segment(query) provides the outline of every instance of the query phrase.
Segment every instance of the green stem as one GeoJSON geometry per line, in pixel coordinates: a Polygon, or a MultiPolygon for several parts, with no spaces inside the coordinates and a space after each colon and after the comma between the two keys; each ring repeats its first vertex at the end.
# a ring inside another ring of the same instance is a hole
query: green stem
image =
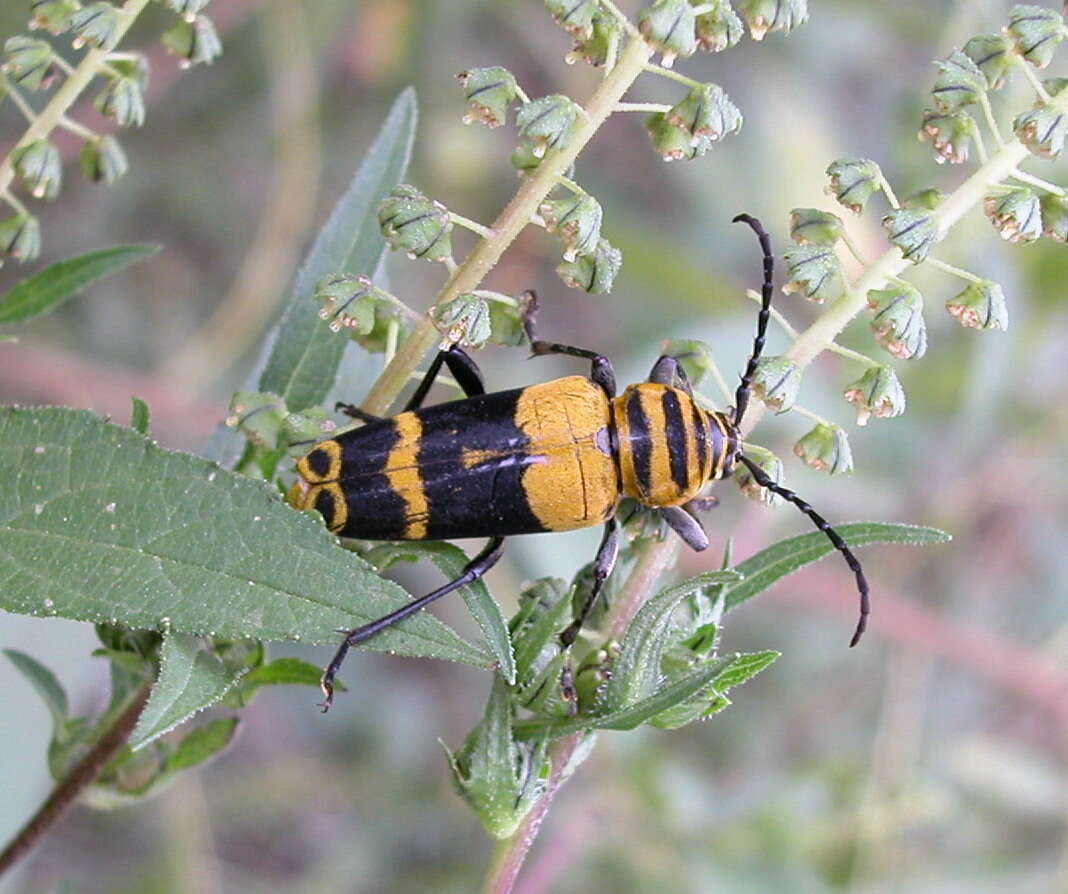
{"type": "MultiPolygon", "coordinates": [[[[615,67],[590,98],[585,108],[585,113],[576,123],[571,141],[566,148],[548,154],[535,171],[526,178],[513,198],[492,225],[493,236],[483,238],[449,278],[435,300],[435,306],[466,292],[474,291],[496,264],[505,250],[529,222],[546,196],[611,113],[616,104],[645,68],[651,51],[643,41],[634,39],[628,44],[615,67]]],[[[424,319],[411,333],[375,383],[363,404],[364,411],[377,415],[385,414],[412,372],[441,337],[430,319],[424,319]]]]}
{"type": "MultiPolygon", "coordinates": [[[[110,51],[94,48],[89,50],[78,65],[57,91],[50,101],[26,130],[14,148],[20,147],[47,137],[58,125],[91,81],[105,66],[110,51]]],[[[148,4],[150,0],[127,0],[117,16],[115,42],[122,38],[148,4]]],[[[0,194],[6,193],[15,177],[10,152],[0,163],[0,194]]]]}

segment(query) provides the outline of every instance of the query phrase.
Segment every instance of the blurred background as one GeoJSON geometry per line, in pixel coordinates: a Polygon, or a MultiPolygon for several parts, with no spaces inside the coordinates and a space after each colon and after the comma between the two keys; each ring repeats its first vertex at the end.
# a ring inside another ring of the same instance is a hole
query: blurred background
{"type": "MultiPolygon", "coordinates": [[[[940,306],[960,285],[929,267],[913,278],[928,298],[929,350],[923,360],[895,363],[909,398],[907,415],[857,428],[840,392],[860,371],[826,354],[806,373],[801,402],[849,428],[857,469],[851,478],[830,479],[788,455],[810,423],[795,415],[766,419],[752,437],[786,458],[787,481],[831,520],[874,519],[938,525],[954,542],[922,551],[882,546],[863,551],[876,612],[867,638],[855,651],[846,648],[856,611],[852,577],[837,558],[790,578],[729,617],[724,650],[780,649],[785,655],[712,721],[675,732],[602,733],[595,753],[559,796],[517,888],[519,892],[1068,892],[1068,617],[1063,582],[1068,576],[1067,258],[1063,244],[1007,245],[977,210],[951,232],[937,255],[1002,283],[1012,320],[1008,333],[963,330],[940,306]]],[[[154,54],[147,124],[123,136],[131,172],[111,190],[70,177],[58,201],[41,210],[46,262],[119,242],[158,241],[165,250],[0,343],[0,401],[84,406],[126,420],[131,393],[151,403],[153,432],[165,446],[199,450],[249,369],[306,246],[353,172],[399,89],[417,87],[421,119],[409,181],[458,212],[489,224],[515,188],[511,130],[465,127],[457,71],[503,63],[529,94],[589,95],[597,74],[561,61],[571,42],[535,0],[215,0],[210,7],[226,48],[216,64],[180,74],[172,60],[154,54]]],[[[937,58],[1006,20],[1003,0],[905,0],[892,4],[812,0],[810,22],[792,34],[677,63],[684,74],[721,84],[746,115],[745,129],[699,160],[666,165],[651,151],[638,114],[616,115],[581,158],[575,178],[603,203],[606,235],[625,255],[612,296],[585,296],[556,279],[557,243],[531,228],[486,283],[498,291],[540,290],[546,336],[608,353],[623,383],[644,378],[664,338],[706,339],[724,371],[740,370],[751,343],[756,311],[743,289],[759,285],[759,256],[750,232],[728,222],[740,210],[763,217],[781,251],[791,207],[837,208],[823,192],[825,166],[843,154],[877,159],[900,196],[930,185],[952,190],[972,168],[939,167],[915,135],[937,58]]],[[[76,810],[0,890],[115,892],[464,892],[476,890],[492,846],[453,791],[437,739],[456,747],[481,713],[490,678],[468,668],[359,653],[345,667],[351,691],[323,718],[312,690],[264,691],[246,717],[237,745],[203,772],[187,774],[158,799],[114,814],[76,810]]],[[[0,662],[0,839],[7,840],[50,789],[45,764],[48,712],[9,664],[0,662]]],[[[88,625],[2,616],[0,645],[22,648],[56,670],[79,706],[96,707],[104,697],[106,671],[88,625]]],[[[811,529],[795,510],[754,505],[728,483],[708,524],[714,548],[682,559],[686,574],[716,566],[728,535],[740,559],[781,537],[811,529]]],[[[593,554],[599,531],[515,539],[489,582],[508,612],[520,581],[551,573],[568,577],[593,554]]],[[[478,356],[491,386],[511,387],[581,369],[558,357],[521,362],[522,351],[490,348],[478,356]]],[[[442,283],[443,269],[391,257],[392,290],[422,310],[442,283]]],[[[884,250],[877,208],[848,225],[869,258],[884,250]]],[[[642,78],[628,100],[675,101],[677,84],[642,78]]],[[[0,36],[24,31],[28,0],[0,5],[0,36]]],[[[163,9],[145,16],[127,45],[150,47],[166,21],[163,9]]],[[[356,402],[381,366],[379,357],[355,359],[350,372],[356,402]]],[[[781,293],[776,303],[798,328],[819,309],[781,293]]],[[[7,147],[22,130],[16,110],[0,103],[0,143],[7,147]]],[[[863,319],[841,341],[879,357],[863,319]]],[[[1031,104],[1021,82],[1003,98],[1013,115],[1031,104]]],[[[420,565],[401,579],[417,591],[438,578],[420,565]]],[[[0,290],[27,274],[12,263],[0,270],[0,290]]],[[[463,606],[444,605],[441,615],[465,630],[463,606]]],[[[1063,165],[1029,168],[1064,184],[1063,165]]],[[[788,344],[773,326],[770,353],[788,344]]],[[[297,653],[320,664],[326,649],[297,653]]]]}

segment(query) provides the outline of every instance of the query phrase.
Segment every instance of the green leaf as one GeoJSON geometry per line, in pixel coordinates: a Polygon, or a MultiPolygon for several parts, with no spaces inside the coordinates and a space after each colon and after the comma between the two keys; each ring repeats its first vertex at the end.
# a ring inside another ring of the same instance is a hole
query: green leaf
{"type": "Polygon", "coordinates": [[[57,738],[59,732],[67,721],[69,709],[67,696],[63,687],[51,670],[26,653],[13,649],[3,649],[4,653],[42,698],[51,715],[53,723],[53,738],[57,738]]]}
{"type": "Polygon", "coordinates": [[[0,298],[0,324],[22,322],[53,310],[96,281],[114,273],[133,263],[156,253],[160,245],[127,245],[107,248],[54,263],[18,284],[0,298]]]}
{"type": "Polygon", "coordinates": [[[535,582],[520,595],[521,614],[514,619],[512,628],[515,647],[517,677],[521,684],[525,684],[529,675],[540,668],[536,668],[536,663],[547,645],[553,642],[555,652],[559,649],[558,635],[567,626],[572,609],[571,592],[563,580],[547,577],[535,582]]]}
{"type": "Polygon", "coordinates": [[[322,668],[299,659],[283,656],[251,671],[241,681],[242,691],[246,696],[259,687],[270,685],[304,685],[318,687],[323,673],[322,668]]]}
{"type": "MultiPolygon", "coordinates": [[[[730,609],[762,592],[780,579],[834,551],[834,547],[823,533],[818,531],[784,540],[765,549],[736,566],[736,570],[744,575],[744,580],[727,590],[726,607],[730,609]]],[[[851,548],[877,543],[895,543],[919,546],[948,542],[951,538],[949,534],[934,528],[892,523],[859,522],[835,526],[835,529],[851,548]]]]}
{"type": "Polygon", "coordinates": [[[150,411],[147,403],[139,397],[133,396],[131,399],[132,403],[130,427],[134,430],[143,435],[147,435],[149,431],[150,417],[150,411]]]}
{"type": "MultiPolygon", "coordinates": [[[[339,632],[369,622],[410,601],[409,594],[337,544],[318,518],[291,510],[272,486],[231,473],[199,457],[163,450],[132,430],[109,424],[88,412],[57,408],[36,409],[0,409],[0,467],[13,470],[0,494],[0,608],[24,614],[52,614],[80,620],[111,620],[127,627],[234,638],[281,639],[338,644],[339,632]]],[[[369,648],[488,666],[493,658],[424,612],[372,638],[369,648]]]]}
{"type": "Polygon", "coordinates": [[[670,729],[679,728],[699,718],[706,718],[722,710],[731,703],[725,694],[733,687],[740,685],[755,676],[779,658],[781,653],[773,650],[754,653],[739,653],[730,658],[725,667],[718,661],[719,671],[707,688],[688,700],[680,702],[652,718],[649,723],[659,728],[670,729]]]}
{"type": "Polygon", "coordinates": [[[137,750],[196,714],[219,701],[236,683],[242,673],[227,668],[219,658],[203,650],[200,639],[191,635],[167,632],[161,649],[159,675],[129,741],[130,748],[137,750]]]}
{"type": "Polygon", "coordinates": [[[349,187],[319,233],[296,278],[292,296],[274,334],[272,349],[256,390],[278,394],[292,413],[322,402],[332,385],[348,338],[331,331],[327,322],[318,316],[321,305],[315,293],[316,284],[326,275],[344,272],[373,276],[386,249],[378,227],[377,206],[403,177],[410,156],[417,119],[415,92],[409,88],[400,94],[349,187]]]}
{"type": "MultiPolygon", "coordinates": [[[[459,592],[480,629],[502,677],[511,685],[516,679],[516,663],[508,628],[498,603],[491,597],[484,580],[480,579],[461,588],[459,592]]],[[[449,580],[458,579],[470,559],[461,549],[451,544],[440,542],[410,542],[382,544],[374,547],[364,557],[381,571],[400,560],[415,561],[422,557],[430,559],[449,580]]]]}
{"type": "Polygon", "coordinates": [[[651,695],[662,678],[661,660],[665,649],[670,645],[673,615],[684,599],[695,593],[720,584],[737,582],[741,577],[735,570],[706,572],[663,590],[644,604],[628,628],[618,658],[613,662],[612,673],[599,706],[601,713],[610,714],[651,695]]]}
{"type": "Polygon", "coordinates": [[[196,766],[211,758],[230,743],[236,731],[239,721],[237,717],[229,717],[216,720],[194,729],[182,739],[174,753],[167,760],[163,769],[164,774],[169,774],[196,766]]]}

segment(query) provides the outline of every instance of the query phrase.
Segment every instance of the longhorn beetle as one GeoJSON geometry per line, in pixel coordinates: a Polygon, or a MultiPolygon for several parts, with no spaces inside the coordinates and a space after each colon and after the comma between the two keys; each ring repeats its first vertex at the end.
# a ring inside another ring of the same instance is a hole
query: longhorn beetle
{"type": "Polygon", "coordinates": [[[593,567],[594,583],[580,610],[559,638],[565,650],[574,643],[616,561],[621,537],[615,515],[621,497],[630,497],[655,510],[693,550],[704,550],[710,543],[696,513],[716,503],[699,495],[708,483],[731,476],[737,462],[745,466],[757,484],[793,504],[824,532],[855,574],[861,612],[850,646],[860,641],[869,613],[869,589],[858,559],[828,522],[794,492],[776,483],[743,451],[739,428],[749,402],[753,378],[764,346],[773,288],[774,261],[768,235],[757,219],[742,213],[733,220],[747,224],[757,234],[763,255],[762,300],[752,352],[738,387],[732,413],[711,412],[698,405],[679,359],[664,355],[655,362],[647,382],[628,386],[619,397],[610,360],[594,351],[538,339],[535,295],[527,292],[523,324],[534,355],[563,354],[591,361],[590,377],[573,376],[506,392],[486,393],[475,361],[455,346],[438,353],[402,413],[390,418],[377,418],[344,403],[338,408],[367,424],[320,443],[297,463],[298,478],[288,497],[293,507],[319,510],[331,531],[344,537],[378,540],[432,540],[488,536],[490,540],[455,579],[375,621],[349,631],[323,675],[324,711],[332,704],[333,682],[348,650],[442,597],[482,577],[501,558],[505,536],[605,525],[593,567]],[[467,396],[463,399],[424,408],[422,404],[444,363],[467,396]]]}

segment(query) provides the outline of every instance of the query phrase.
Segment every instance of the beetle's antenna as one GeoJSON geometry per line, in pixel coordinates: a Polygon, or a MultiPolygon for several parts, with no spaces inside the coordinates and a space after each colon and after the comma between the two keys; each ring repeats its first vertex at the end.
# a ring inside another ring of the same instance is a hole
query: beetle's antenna
{"type": "Polygon", "coordinates": [[[744,213],[733,218],[731,222],[741,222],[747,224],[758,236],[763,255],[763,268],[764,278],[762,289],[761,307],[758,317],[756,334],[752,353],[736,393],[733,423],[735,427],[740,425],[745,414],[749,400],[753,377],[764,347],[773,292],[774,262],[769,235],[759,220],[744,213]]]}
{"type": "Polygon", "coordinates": [[[837,550],[841,552],[846,562],[855,575],[860,598],[860,616],[849,647],[855,646],[859,641],[866,628],[870,609],[868,584],[858,559],[830,524],[807,503],[794,492],[776,483],[752,460],[740,452],[737,459],[744,464],[756,482],[761,486],[791,503],[812,520],[816,527],[826,535],[837,550]]]}

